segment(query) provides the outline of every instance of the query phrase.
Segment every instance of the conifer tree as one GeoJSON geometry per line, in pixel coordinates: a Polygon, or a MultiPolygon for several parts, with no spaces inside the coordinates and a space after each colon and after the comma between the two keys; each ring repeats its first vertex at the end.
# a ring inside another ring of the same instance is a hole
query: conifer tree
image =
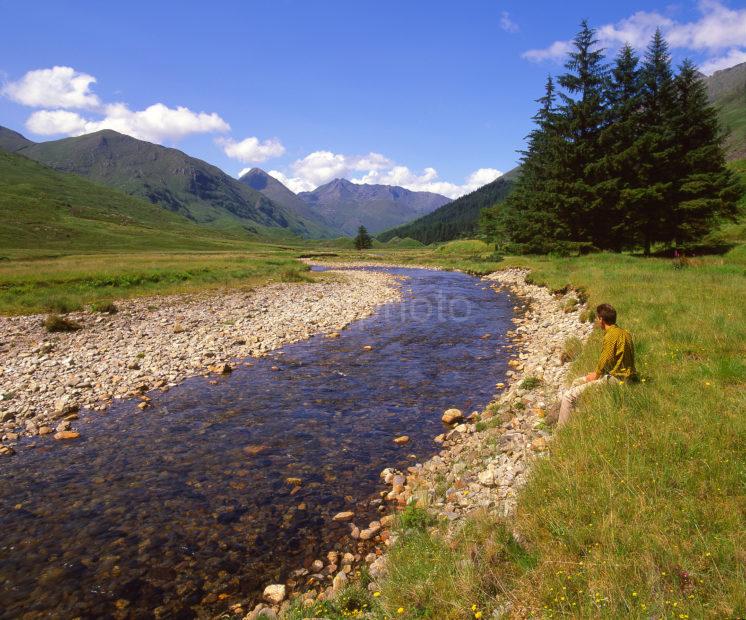
{"type": "Polygon", "coordinates": [[[705,87],[693,63],[686,59],[674,81],[674,112],[672,118],[672,128],[676,146],[673,169],[676,179],[672,202],[664,220],[662,235],[665,241],[677,243],[701,238],[711,230],[719,216],[728,217],[736,214],[740,188],[735,177],[726,167],[721,134],[715,109],[709,103],[705,87]]]}
{"type": "Polygon", "coordinates": [[[674,109],[674,84],[668,45],[658,28],[646,52],[641,74],[642,82],[642,113],[640,119],[642,131],[637,143],[638,159],[637,164],[640,186],[626,191],[626,203],[638,237],[643,245],[645,254],[649,256],[652,243],[665,239],[666,211],[671,207],[676,176],[675,163],[676,151],[672,120],[674,109]]]}
{"type": "Polygon", "coordinates": [[[372,239],[369,234],[365,226],[361,225],[358,230],[358,233],[354,241],[357,250],[368,249],[372,247],[372,239]]]}
{"type": "Polygon", "coordinates": [[[584,19],[573,42],[574,50],[570,52],[565,67],[568,71],[557,79],[565,92],[559,93],[563,102],[558,115],[558,130],[564,141],[559,163],[564,170],[563,176],[566,182],[561,190],[562,219],[570,226],[571,238],[576,241],[590,241],[602,236],[599,228],[604,226],[603,220],[598,217],[600,204],[595,186],[603,179],[594,165],[602,154],[600,136],[606,122],[606,102],[605,91],[607,71],[604,61],[603,50],[597,48],[595,33],[584,19]]]}
{"type": "Polygon", "coordinates": [[[562,180],[560,166],[561,140],[557,131],[556,98],[554,82],[550,75],[546,83],[544,96],[537,100],[540,106],[533,118],[535,127],[529,135],[527,149],[522,152],[521,175],[512,192],[495,215],[488,211],[482,219],[482,230],[489,235],[497,235],[499,239],[519,245],[512,249],[524,252],[543,253],[556,249],[557,242],[570,240],[570,229],[561,218],[562,210],[559,204],[558,194],[562,180]]]}
{"type": "Polygon", "coordinates": [[[626,203],[629,191],[642,186],[638,173],[638,140],[641,133],[641,77],[638,57],[630,45],[625,45],[617,56],[608,81],[606,98],[608,102],[606,125],[600,136],[601,153],[597,163],[589,166],[592,175],[600,180],[596,187],[599,200],[600,217],[607,223],[603,231],[597,231],[596,245],[601,248],[619,250],[635,245],[633,214],[626,203]]]}

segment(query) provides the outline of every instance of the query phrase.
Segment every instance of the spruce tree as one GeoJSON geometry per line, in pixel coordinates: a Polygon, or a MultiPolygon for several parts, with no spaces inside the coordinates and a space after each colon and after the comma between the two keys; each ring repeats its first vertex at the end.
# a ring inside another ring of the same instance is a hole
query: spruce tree
{"type": "Polygon", "coordinates": [[[631,46],[625,45],[617,56],[608,81],[606,98],[608,102],[605,127],[600,136],[601,153],[597,163],[589,166],[592,175],[598,180],[596,191],[599,201],[600,216],[606,224],[603,230],[597,231],[595,242],[598,247],[617,251],[635,245],[633,212],[627,206],[629,192],[642,186],[638,171],[638,142],[641,132],[642,85],[638,58],[631,46]]]}
{"type": "Polygon", "coordinates": [[[595,33],[584,19],[573,42],[574,48],[570,53],[565,67],[568,71],[557,79],[565,92],[559,94],[563,102],[558,115],[558,130],[563,139],[558,163],[563,169],[564,185],[560,188],[561,196],[559,203],[563,211],[560,218],[569,225],[571,237],[574,241],[596,241],[605,236],[605,223],[600,213],[600,203],[596,186],[604,177],[594,165],[603,153],[600,137],[606,123],[606,101],[605,92],[607,73],[602,50],[597,48],[595,33]]]}
{"type": "Polygon", "coordinates": [[[358,230],[358,233],[354,241],[357,250],[368,249],[372,247],[372,239],[369,234],[365,226],[361,225],[358,230]]]}
{"type": "Polygon", "coordinates": [[[676,244],[687,241],[700,239],[710,232],[719,217],[731,217],[736,214],[740,188],[734,175],[726,168],[724,152],[722,146],[723,139],[715,110],[709,103],[705,86],[692,62],[685,60],[674,81],[674,112],[671,120],[676,145],[673,168],[676,179],[671,206],[664,219],[662,231],[663,240],[676,244]]]}
{"type": "Polygon", "coordinates": [[[667,43],[658,29],[647,49],[641,73],[642,83],[641,103],[642,111],[640,122],[642,130],[636,145],[638,160],[639,187],[629,189],[626,193],[626,202],[636,234],[643,245],[645,254],[650,255],[652,243],[666,239],[667,211],[671,208],[676,176],[675,160],[677,151],[673,129],[674,99],[674,86],[670,56],[667,43]]]}
{"type": "MultiPolygon", "coordinates": [[[[521,173],[514,189],[496,214],[487,213],[482,220],[483,231],[488,235],[499,235],[498,242],[509,242],[511,251],[543,253],[556,249],[558,244],[570,240],[570,230],[561,218],[562,210],[559,204],[558,193],[562,179],[559,165],[561,147],[555,107],[556,98],[554,82],[550,75],[546,83],[544,96],[537,100],[540,108],[533,118],[536,127],[529,135],[527,149],[522,152],[521,173]]],[[[504,249],[499,244],[497,249],[504,249]]]]}

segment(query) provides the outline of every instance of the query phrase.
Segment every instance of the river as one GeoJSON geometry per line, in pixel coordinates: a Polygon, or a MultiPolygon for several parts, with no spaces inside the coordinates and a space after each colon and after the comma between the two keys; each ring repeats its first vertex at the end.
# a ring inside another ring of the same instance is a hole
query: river
{"type": "Polygon", "coordinates": [[[385,467],[403,468],[428,458],[439,449],[432,439],[444,430],[440,418],[445,408],[458,407],[467,413],[487,405],[507,370],[506,333],[511,327],[513,299],[476,278],[460,273],[413,269],[385,269],[404,278],[402,302],[381,307],[375,315],[350,325],[337,339],[320,336],[284,347],[261,359],[249,359],[226,377],[194,377],[166,393],[152,392],[152,407],[141,412],[134,401],[118,401],[104,414],[83,412],[78,423],[82,438],[68,443],[37,437],[20,443],[17,455],[0,463],[0,618],[212,617],[233,603],[257,597],[264,585],[286,578],[288,571],[349,543],[349,525],[332,523],[334,513],[350,509],[361,528],[379,514],[376,500],[383,489],[378,473],[385,467]],[[394,436],[409,435],[406,446],[393,443],[394,436]]]}

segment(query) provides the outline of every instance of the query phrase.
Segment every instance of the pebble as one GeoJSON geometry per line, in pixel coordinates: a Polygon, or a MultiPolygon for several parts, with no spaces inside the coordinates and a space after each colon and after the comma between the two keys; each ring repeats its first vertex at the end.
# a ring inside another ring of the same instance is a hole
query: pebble
{"type": "Polygon", "coordinates": [[[69,333],[49,334],[42,327],[44,315],[0,317],[0,340],[4,347],[0,369],[3,385],[0,403],[0,436],[10,431],[34,435],[39,427],[54,427],[53,421],[82,409],[102,410],[115,398],[125,398],[144,393],[156,387],[166,390],[189,377],[207,372],[227,376],[232,370],[236,359],[262,356],[285,344],[306,339],[317,333],[334,334],[350,323],[370,315],[382,304],[398,300],[401,296],[399,281],[389,274],[367,271],[339,271],[334,281],[313,282],[301,285],[284,283],[265,286],[248,293],[239,290],[123,300],[116,302],[120,312],[99,322],[99,315],[88,312],[72,312],[67,317],[83,325],[83,329],[69,333]]]}

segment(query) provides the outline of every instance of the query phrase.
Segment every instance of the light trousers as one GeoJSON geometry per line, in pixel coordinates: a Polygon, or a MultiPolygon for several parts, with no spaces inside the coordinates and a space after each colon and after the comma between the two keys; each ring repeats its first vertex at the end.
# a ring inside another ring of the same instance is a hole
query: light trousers
{"type": "Polygon", "coordinates": [[[617,384],[621,381],[610,375],[606,375],[594,381],[586,381],[584,380],[580,383],[574,382],[573,386],[567,389],[563,394],[561,401],[557,426],[561,426],[566,423],[576,406],[578,400],[580,396],[584,391],[593,386],[608,384],[617,384]]]}

